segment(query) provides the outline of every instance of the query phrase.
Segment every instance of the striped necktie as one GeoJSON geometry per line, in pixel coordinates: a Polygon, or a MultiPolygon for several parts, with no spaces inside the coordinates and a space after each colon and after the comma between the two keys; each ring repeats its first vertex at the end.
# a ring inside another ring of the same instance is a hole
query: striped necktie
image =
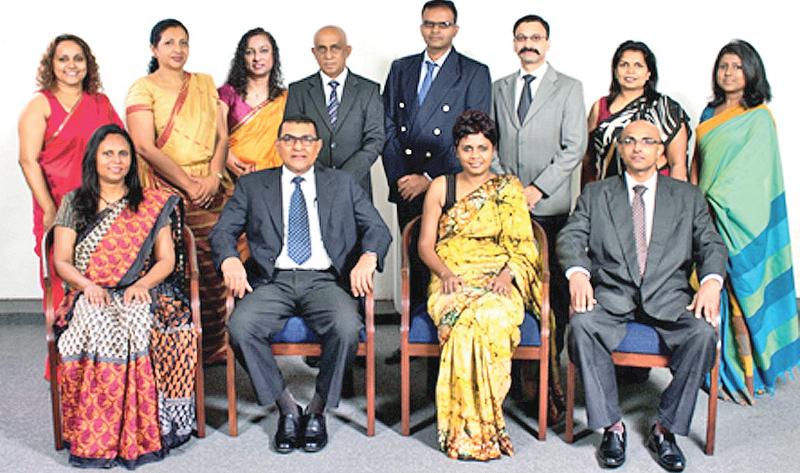
{"type": "Polygon", "coordinates": [[[337,114],[339,106],[339,101],[336,90],[339,85],[337,81],[333,80],[328,83],[331,88],[330,96],[327,105],[327,110],[329,117],[331,125],[335,125],[337,118],[337,114]]]}
{"type": "Polygon", "coordinates": [[[418,105],[421,106],[425,98],[431,87],[434,76],[434,72],[438,64],[427,60],[426,59],[425,63],[427,67],[427,71],[420,88],[418,92],[418,105]]]}

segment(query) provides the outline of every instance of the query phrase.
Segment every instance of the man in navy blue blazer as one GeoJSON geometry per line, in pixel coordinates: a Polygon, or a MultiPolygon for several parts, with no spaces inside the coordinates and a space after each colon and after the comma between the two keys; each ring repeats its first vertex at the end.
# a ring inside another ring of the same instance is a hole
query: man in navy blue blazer
{"type": "MultiPolygon", "coordinates": [[[[443,174],[459,172],[461,168],[455,156],[452,129],[457,117],[466,110],[475,109],[489,114],[491,107],[491,81],[488,67],[457,52],[451,44],[458,31],[456,6],[450,0],[431,0],[423,5],[420,30],[427,47],[423,52],[396,60],[392,64],[383,92],[385,139],[382,158],[389,189],[389,201],[395,203],[401,231],[413,218],[421,214],[424,195],[432,179],[443,174]]],[[[425,300],[427,285],[427,271],[417,257],[411,256],[411,302],[415,305],[425,300]]],[[[400,362],[398,351],[388,362],[400,362]]]]}

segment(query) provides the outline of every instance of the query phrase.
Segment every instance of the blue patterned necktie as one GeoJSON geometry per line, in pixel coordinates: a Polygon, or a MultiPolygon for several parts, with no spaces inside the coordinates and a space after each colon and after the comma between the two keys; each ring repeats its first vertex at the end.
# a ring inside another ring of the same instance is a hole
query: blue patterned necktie
{"type": "Polygon", "coordinates": [[[433,81],[434,77],[434,72],[438,64],[427,60],[426,59],[425,63],[427,67],[427,71],[420,88],[418,92],[418,104],[421,106],[426,96],[429,91],[433,81]]]}
{"type": "Polygon", "coordinates": [[[300,184],[304,181],[304,177],[296,176],[291,180],[295,187],[290,200],[288,224],[287,245],[287,255],[300,266],[304,263],[311,257],[311,247],[308,215],[305,198],[302,190],[300,184]]]}
{"type": "Polygon", "coordinates": [[[337,81],[333,80],[329,82],[330,88],[331,86],[331,91],[327,106],[327,110],[329,117],[331,125],[335,125],[337,119],[337,115],[339,104],[340,103],[338,99],[336,89],[339,84],[337,81]]]}

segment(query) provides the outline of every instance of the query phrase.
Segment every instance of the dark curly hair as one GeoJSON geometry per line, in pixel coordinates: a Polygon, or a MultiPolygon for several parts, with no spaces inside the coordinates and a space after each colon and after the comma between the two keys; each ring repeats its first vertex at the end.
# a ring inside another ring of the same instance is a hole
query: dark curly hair
{"type": "Polygon", "coordinates": [[[245,54],[248,42],[252,37],[262,35],[266,36],[270,44],[272,51],[273,65],[268,82],[268,100],[273,100],[281,94],[285,89],[282,83],[283,79],[281,69],[279,49],[273,36],[261,27],[256,27],[246,32],[239,41],[233,58],[226,82],[231,85],[240,97],[244,99],[247,93],[247,82],[248,74],[245,61],[245,54]]]}
{"type": "Polygon", "coordinates": [[[129,134],[122,128],[115,124],[107,124],[96,129],[87,144],[82,163],[82,182],[75,195],[73,203],[75,210],[77,226],[76,230],[79,234],[96,218],[100,191],[99,179],[97,169],[97,156],[100,144],[109,135],[114,134],[122,136],[128,144],[131,155],[131,165],[125,177],[125,184],[128,190],[128,207],[135,212],[143,199],[143,190],[138,176],[137,161],[134,144],[129,134]]]}
{"type": "Polygon", "coordinates": [[[734,54],[740,58],[745,78],[745,88],[741,103],[747,108],[755,107],[771,100],[771,88],[767,78],[763,62],[759,54],[751,44],[743,40],[736,39],[722,47],[716,58],[712,72],[712,80],[714,97],[708,105],[715,108],[725,102],[725,92],[719,87],[716,77],[718,67],[723,55],[728,54],[734,54]]]}
{"type": "Polygon", "coordinates": [[[493,146],[497,146],[498,133],[494,121],[484,112],[477,110],[467,110],[457,118],[453,128],[453,141],[456,146],[466,136],[480,133],[491,142],[493,146]]]}
{"type": "Polygon", "coordinates": [[[89,93],[98,93],[102,88],[102,84],[100,80],[97,62],[89,46],[84,40],[77,36],[70,34],[61,34],[52,40],[42,58],[39,67],[37,77],[37,85],[42,90],[53,90],[56,86],[56,79],[53,65],[56,50],[59,44],[65,41],[72,41],[79,45],[86,59],[87,65],[86,75],[82,81],[82,90],[89,93]]]}
{"type": "MultiPolygon", "coordinates": [[[[150,45],[153,47],[157,47],[163,33],[166,30],[173,27],[179,27],[183,29],[188,38],[189,34],[188,30],[183,23],[175,19],[163,19],[155,24],[151,30],[150,37],[150,45]]],[[[153,56],[150,61],[148,67],[148,73],[152,73],[159,69],[159,65],[157,59],[153,56]]]]}
{"type": "Polygon", "coordinates": [[[644,96],[651,101],[661,96],[657,91],[658,73],[656,59],[655,55],[645,43],[631,40],[628,40],[619,45],[613,56],[611,64],[611,82],[609,90],[608,101],[609,104],[621,93],[621,86],[615,74],[616,68],[624,53],[628,51],[637,51],[643,54],[647,68],[650,74],[649,78],[644,85],[644,96]]]}

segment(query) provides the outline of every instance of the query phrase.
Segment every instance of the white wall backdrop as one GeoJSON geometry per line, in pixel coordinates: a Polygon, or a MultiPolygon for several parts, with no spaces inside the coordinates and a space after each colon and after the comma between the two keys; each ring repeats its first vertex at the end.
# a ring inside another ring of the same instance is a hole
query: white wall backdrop
{"type": "MultiPolygon", "coordinates": [[[[316,64],[310,52],[313,33],[324,24],[338,24],[347,31],[353,51],[348,64],[353,71],[383,84],[392,59],[424,49],[419,30],[421,1],[295,1],[286,2],[233,0],[208,4],[186,0],[122,2],[88,0],[79,2],[44,1],[11,3],[0,18],[0,48],[7,71],[2,74],[3,104],[0,123],[0,298],[39,298],[37,263],[33,250],[31,198],[18,165],[17,118],[35,91],[36,70],[42,53],[54,35],[70,31],[88,41],[98,61],[105,90],[120,115],[124,116],[124,99],[131,82],[145,74],[150,55],[148,45],[150,27],[161,18],[176,17],[186,24],[190,33],[191,54],[186,70],[211,73],[219,85],[223,82],[238,39],[248,29],[260,25],[274,34],[280,48],[286,84],[316,71],[316,64]]],[[[587,108],[608,89],[611,56],[617,45],[628,38],[646,42],[657,55],[660,77],[659,90],[678,100],[692,117],[693,128],[711,92],[711,69],[718,49],[732,38],[748,39],[764,58],[775,99],[771,107],[779,128],[792,234],[795,266],[800,268],[800,195],[797,184],[800,169],[796,142],[800,121],[795,111],[800,104],[800,94],[796,85],[800,70],[792,44],[796,27],[789,3],[773,1],[747,2],[738,0],[701,2],[681,0],[665,3],[607,0],[603,2],[548,1],[526,2],[505,0],[483,1],[458,1],[460,31],[454,42],[460,51],[488,65],[494,80],[516,70],[519,62],[513,52],[511,29],[516,18],[535,12],[551,22],[551,47],[548,58],[552,66],[583,81],[587,108]]],[[[385,203],[386,187],[380,165],[373,167],[373,182],[377,184],[375,199],[387,223],[394,224],[393,207],[385,203]]],[[[394,255],[379,283],[378,297],[390,298],[398,270],[394,255]]]]}

